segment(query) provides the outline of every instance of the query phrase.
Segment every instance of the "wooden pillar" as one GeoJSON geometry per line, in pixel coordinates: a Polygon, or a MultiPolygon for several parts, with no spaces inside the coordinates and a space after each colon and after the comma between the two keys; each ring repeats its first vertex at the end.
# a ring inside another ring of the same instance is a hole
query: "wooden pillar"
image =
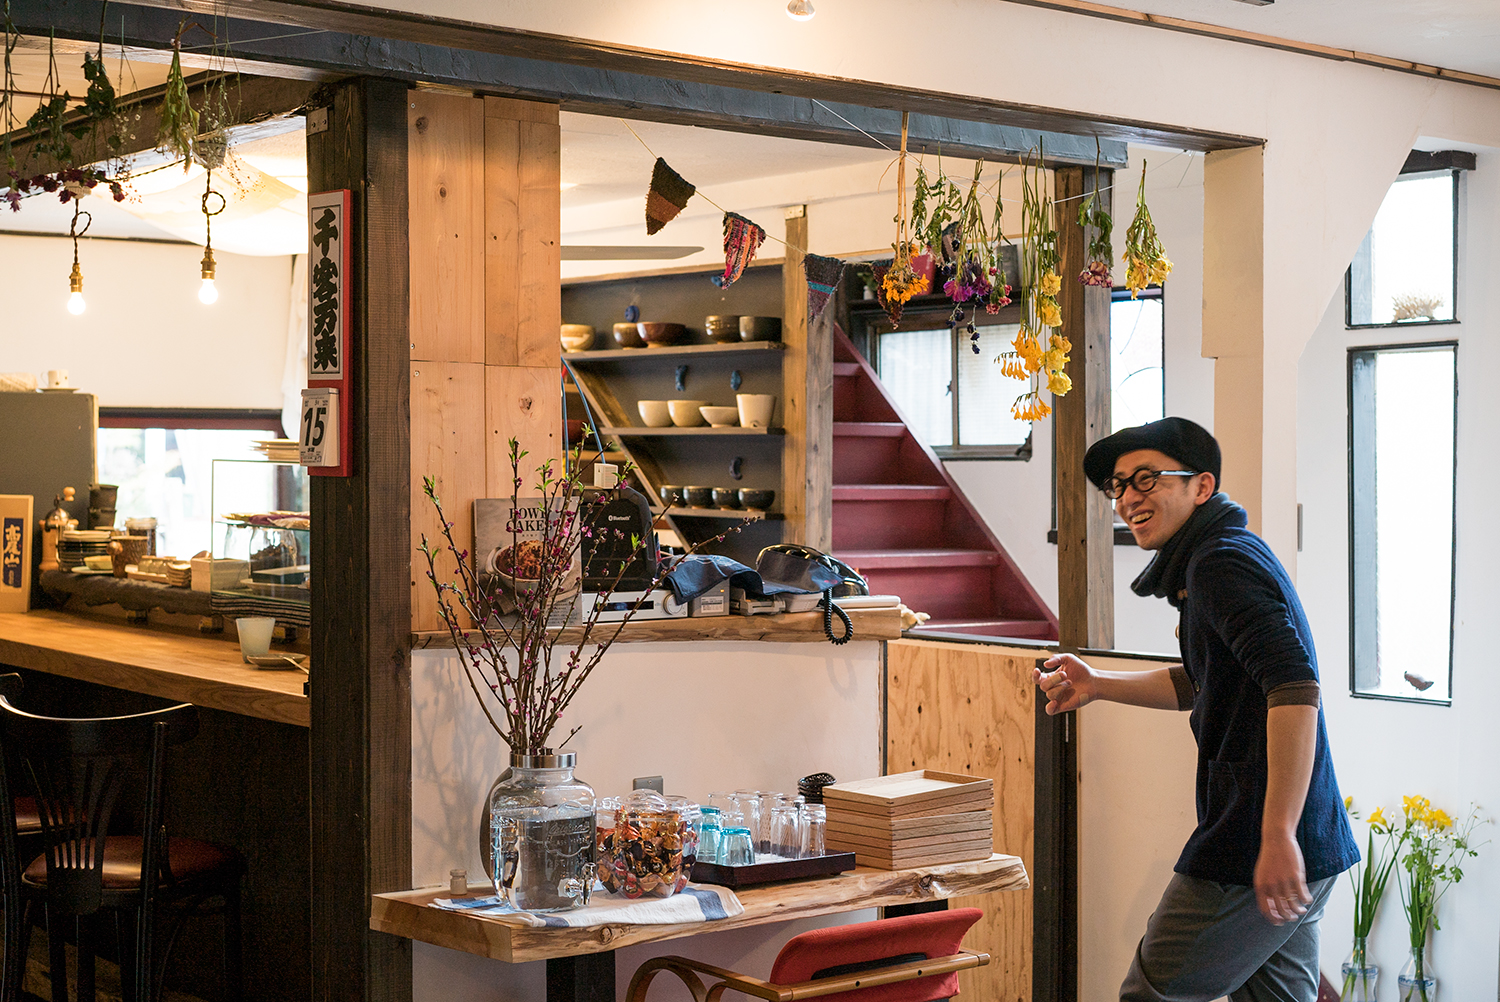
{"type": "Polygon", "coordinates": [[[411,885],[409,592],[410,554],[405,526],[409,520],[408,349],[406,85],[395,81],[359,77],[334,86],[327,130],[307,136],[310,190],[351,189],[353,278],[349,354],[353,369],[352,406],[352,472],[348,477],[314,477],[311,482],[312,558],[311,794],[312,996],[315,1001],[411,999],[411,946],[407,941],[368,930],[370,895],[411,885]]]}
{"type": "MultiPolygon", "coordinates": [[[[1073,384],[1070,393],[1054,400],[1054,427],[1056,459],[1060,644],[1065,647],[1107,649],[1114,644],[1113,514],[1111,502],[1088,482],[1081,465],[1088,446],[1111,433],[1110,289],[1080,284],[1077,278],[1086,265],[1086,236],[1077,219],[1082,194],[1094,187],[1092,168],[1066,167],[1054,171],[1062,289],[1059,298],[1064,334],[1072,343],[1071,359],[1066,370],[1073,384]]],[[[1106,211],[1109,206],[1112,171],[1100,171],[1099,184],[1106,211]]]]}
{"type": "Polygon", "coordinates": [[[783,339],[786,349],[783,365],[783,418],[786,435],[783,454],[783,507],[787,520],[785,538],[826,551],[831,550],[832,374],[832,310],[827,310],[810,329],[807,320],[807,286],[803,263],[808,237],[806,206],[788,208],[783,269],[784,294],[783,339]]]}

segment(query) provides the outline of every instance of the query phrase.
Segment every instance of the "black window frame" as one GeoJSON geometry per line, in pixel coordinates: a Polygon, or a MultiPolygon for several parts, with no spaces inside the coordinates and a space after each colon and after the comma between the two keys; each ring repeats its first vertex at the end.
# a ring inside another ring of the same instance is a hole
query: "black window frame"
{"type": "Polygon", "coordinates": [[[1347,438],[1349,649],[1349,689],[1352,697],[1436,706],[1451,706],[1454,698],[1454,677],[1453,672],[1455,641],[1458,534],[1457,503],[1458,447],[1459,341],[1450,339],[1354,346],[1347,348],[1347,438]],[[1431,349],[1448,348],[1453,352],[1453,449],[1452,534],[1450,560],[1447,685],[1447,699],[1438,699],[1415,693],[1411,695],[1392,695],[1359,689],[1360,629],[1374,622],[1374,609],[1360,617],[1361,598],[1356,574],[1357,548],[1360,544],[1356,519],[1361,503],[1361,489],[1355,478],[1367,484],[1362,491],[1367,495],[1373,488],[1373,471],[1358,469],[1362,453],[1357,434],[1363,403],[1356,400],[1355,374],[1357,356],[1431,349]]]}
{"type": "MultiPolygon", "coordinates": [[[[1459,298],[1460,274],[1461,194],[1463,172],[1474,167],[1473,154],[1469,154],[1467,160],[1443,154],[1435,154],[1419,158],[1415,151],[1391,186],[1411,180],[1448,174],[1452,177],[1452,287],[1449,294],[1453,315],[1451,319],[1393,321],[1385,323],[1355,323],[1352,318],[1353,262],[1345,270],[1344,322],[1346,330],[1379,330],[1395,328],[1409,329],[1460,323],[1459,298]]],[[[1369,230],[1361,242],[1361,251],[1370,237],[1369,230]]]]}

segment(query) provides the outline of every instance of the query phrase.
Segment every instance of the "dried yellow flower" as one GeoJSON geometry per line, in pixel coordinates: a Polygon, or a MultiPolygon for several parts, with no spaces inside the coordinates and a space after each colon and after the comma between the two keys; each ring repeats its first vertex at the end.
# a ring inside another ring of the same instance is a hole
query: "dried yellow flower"
{"type": "Polygon", "coordinates": [[[1039,285],[1041,293],[1046,296],[1053,296],[1057,295],[1061,287],[1061,281],[1058,275],[1050,271],[1042,275],[1039,285]]]}

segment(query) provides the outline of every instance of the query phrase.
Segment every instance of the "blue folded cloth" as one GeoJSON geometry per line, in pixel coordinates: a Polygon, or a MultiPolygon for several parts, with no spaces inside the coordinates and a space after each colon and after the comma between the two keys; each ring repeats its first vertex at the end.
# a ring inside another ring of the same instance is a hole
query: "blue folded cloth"
{"type": "MultiPolygon", "coordinates": [[[[785,593],[796,594],[814,593],[807,589],[764,580],[756,570],[727,556],[694,554],[683,558],[665,577],[663,582],[673,593],[678,602],[686,602],[704,593],[726,579],[730,581],[731,586],[743,588],[750,597],[763,598],[785,593]]],[[[832,571],[818,564],[811,567],[812,579],[819,592],[838,585],[841,579],[832,571]]]]}

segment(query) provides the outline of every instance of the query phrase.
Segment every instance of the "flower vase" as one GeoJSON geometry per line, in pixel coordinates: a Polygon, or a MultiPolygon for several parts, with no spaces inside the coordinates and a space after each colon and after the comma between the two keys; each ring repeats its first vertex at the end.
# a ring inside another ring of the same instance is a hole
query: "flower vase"
{"type": "Polygon", "coordinates": [[[588,905],[594,876],[595,804],[593,788],[574,778],[575,754],[547,754],[531,755],[512,754],[510,773],[495,784],[489,799],[491,870],[497,896],[518,910],[537,913],[566,911],[588,905]]]}
{"type": "Polygon", "coordinates": [[[1435,1002],[1437,997],[1436,988],[1437,980],[1425,958],[1425,943],[1410,950],[1409,958],[1398,975],[1398,995],[1400,1002],[1435,1002]]]}
{"type": "Polygon", "coordinates": [[[1339,1002],[1376,1002],[1376,985],[1380,969],[1369,957],[1366,938],[1355,938],[1351,952],[1341,966],[1342,986],[1339,1002]]]}

